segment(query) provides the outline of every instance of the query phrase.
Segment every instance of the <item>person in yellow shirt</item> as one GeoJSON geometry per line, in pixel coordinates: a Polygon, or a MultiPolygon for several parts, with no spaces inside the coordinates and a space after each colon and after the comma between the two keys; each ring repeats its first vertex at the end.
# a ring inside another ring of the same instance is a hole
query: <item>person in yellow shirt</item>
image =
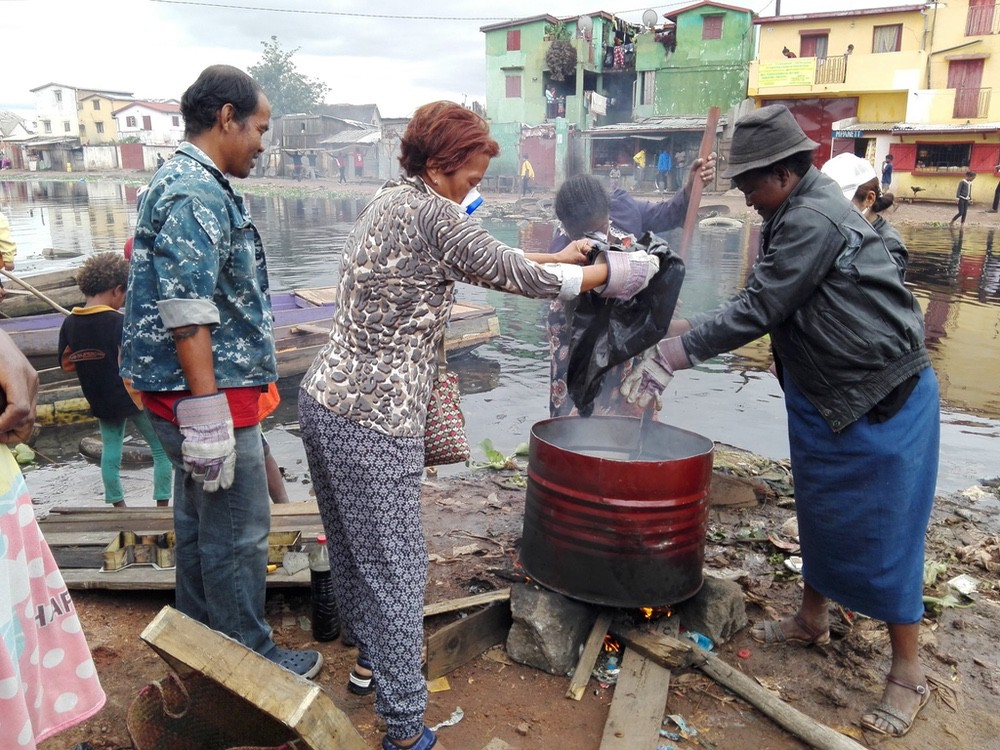
{"type": "Polygon", "coordinates": [[[633,161],[635,165],[635,171],[634,190],[639,190],[643,180],[643,175],[646,163],[646,154],[645,150],[640,148],[640,149],[633,157],[633,161]]]}
{"type": "Polygon", "coordinates": [[[522,198],[530,191],[530,183],[534,180],[535,176],[533,168],[528,158],[524,156],[520,170],[520,175],[522,183],[522,198]]]}
{"type": "Polygon", "coordinates": [[[13,271],[15,267],[14,260],[16,253],[16,245],[11,238],[10,224],[7,218],[4,214],[0,213],[0,256],[2,259],[4,269],[8,271],[13,271]]]}

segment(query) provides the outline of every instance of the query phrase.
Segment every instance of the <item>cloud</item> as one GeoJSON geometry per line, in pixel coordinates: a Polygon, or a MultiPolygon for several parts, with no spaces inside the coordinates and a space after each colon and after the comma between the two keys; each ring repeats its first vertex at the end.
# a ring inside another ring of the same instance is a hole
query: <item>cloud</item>
{"type": "MultiPolygon", "coordinates": [[[[261,60],[263,42],[275,35],[283,50],[298,50],[292,59],[299,71],[330,86],[329,102],[377,103],[384,115],[406,114],[423,102],[440,98],[485,100],[485,37],[478,29],[501,17],[520,18],[549,13],[563,18],[593,9],[573,0],[507,0],[503,3],[478,5],[449,0],[419,3],[407,0],[205,0],[204,4],[183,4],[158,0],[101,0],[97,4],[73,0],[4,0],[0,5],[3,22],[3,71],[0,75],[0,109],[12,109],[29,118],[35,107],[31,89],[53,81],[71,86],[130,91],[141,98],[178,98],[206,65],[223,62],[245,69],[261,60]],[[477,20],[424,20],[405,16],[477,17],[477,20]],[[331,15],[335,12],[368,14],[364,17],[331,15]],[[261,8],[279,8],[298,12],[273,12],[261,8]]],[[[837,9],[901,4],[910,0],[833,0],[837,9]]],[[[811,12],[815,0],[784,0],[783,14],[811,12]]],[[[630,2],[627,13],[609,2],[603,9],[621,13],[625,19],[637,23],[643,12],[630,2]]],[[[773,14],[774,0],[756,0],[744,4],[754,10],[773,14]]],[[[662,5],[651,5],[658,13],[692,4],[692,0],[676,0],[662,5]]]]}

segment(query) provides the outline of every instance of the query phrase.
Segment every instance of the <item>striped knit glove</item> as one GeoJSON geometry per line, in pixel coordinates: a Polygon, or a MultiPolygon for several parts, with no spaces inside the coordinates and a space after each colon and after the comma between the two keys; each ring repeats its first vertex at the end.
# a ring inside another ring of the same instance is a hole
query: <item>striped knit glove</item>
{"type": "Polygon", "coordinates": [[[676,369],[685,369],[692,366],[679,337],[671,337],[646,350],[637,360],[628,374],[623,380],[620,390],[627,401],[644,409],[652,402],[658,411],[662,408],[661,395],[671,380],[676,369]]]}
{"type": "Polygon", "coordinates": [[[597,262],[608,264],[608,281],[600,293],[602,297],[629,300],[646,287],[659,268],[659,258],[640,250],[628,252],[623,251],[605,250],[598,255],[597,262]]]}
{"type": "Polygon", "coordinates": [[[190,473],[192,479],[202,484],[205,492],[213,492],[231,487],[234,479],[236,457],[234,428],[226,394],[220,392],[212,395],[183,398],[174,404],[174,411],[183,440],[181,447],[184,470],[190,473]]]}

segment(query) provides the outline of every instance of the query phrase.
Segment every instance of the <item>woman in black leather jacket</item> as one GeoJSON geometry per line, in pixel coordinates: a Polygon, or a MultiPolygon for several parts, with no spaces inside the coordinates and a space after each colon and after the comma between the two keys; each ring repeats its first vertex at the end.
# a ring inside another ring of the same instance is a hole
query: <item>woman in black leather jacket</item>
{"type": "Polygon", "coordinates": [[[785,397],[805,586],[798,612],[781,620],[758,624],[750,634],[760,642],[809,646],[829,643],[828,599],[887,623],[893,656],[881,700],[861,717],[864,728],[895,736],[905,735],[930,696],[918,652],[918,632],[922,613],[924,538],[935,491],[939,441],[939,388],[925,348],[922,315],[884,241],[831,179],[812,166],[813,141],[807,138],[786,108],[774,104],[755,111],[737,124],[727,173],[764,220],[760,253],[745,288],[715,313],[671,324],[671,336],[645,353],[622,387],[628,399],[644,407],[660,394],[674,372],[770,334],[785,397]]]}

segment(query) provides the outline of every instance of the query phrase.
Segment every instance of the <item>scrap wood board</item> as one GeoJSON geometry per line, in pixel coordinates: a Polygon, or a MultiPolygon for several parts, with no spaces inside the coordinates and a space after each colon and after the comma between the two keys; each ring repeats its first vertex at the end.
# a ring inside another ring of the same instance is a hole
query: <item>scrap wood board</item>
{"type": "Polygon", "coordinates": [[[670,678],[669,670],[630,648],[625,648],[622,658],[621,667],[599,750],[645,750],[656,747],[665,710],[670,678]]]}
{"type": "MultiPolygon", "coordinates": [[[[46,517],[39,521],[39,526],[46,537],[53,532],[64,532],[81,533],[99,531],[168,531],[173,529],[173,509],[169,507],[163,508],[113,508],[93,507],[79,508],[58,506],[49,511],[46,517]]],[[[272,530],[291,529],[300,529],[307,538],[323,531],[316,501],[275,504],[271,505],[272,530]]]]}
{"type": "MultiPolygon", "coordinates": [[[[101,572],[104,550],[122,530],[159,533],[173,529],[173,508],[57,508],[50,511],[47,517],[38,523],[69,588],[74,590],[91,589],[128,590],[138,589],[171,590],[175,588],[174,570],[157,570],[151,567],[137,566],[113,572],[101,572]]],[[[302,531],[302,541],[310,542],[323,530],[315,501],[272,505],[272,531],[291,529],[302,531]]],[[[290,576],[280,568],[267,576],[267,587],[272,588],[309,586],[309,569],[290,576]]]]}
{"type": "Polygon", "coordinates": [[[429,681],[444,675],[483,653],[493,646],[505,641],[511,626],[512,619],[509,601],[498,601],[480,611],[446,626],[430,635],[427,639],[426,677],[429,681]]]}
{"type": "Polygon", "coordinates": [[[276,665],[237,642],[187,617],[171,607],[164,607],[139,636],[180,675],[197,672],[214,681],[234,695],[263,711],[299,735],[295,745],[310,750],[367,750],[368,745],[328,694],[318,685],[276,665]]]}

